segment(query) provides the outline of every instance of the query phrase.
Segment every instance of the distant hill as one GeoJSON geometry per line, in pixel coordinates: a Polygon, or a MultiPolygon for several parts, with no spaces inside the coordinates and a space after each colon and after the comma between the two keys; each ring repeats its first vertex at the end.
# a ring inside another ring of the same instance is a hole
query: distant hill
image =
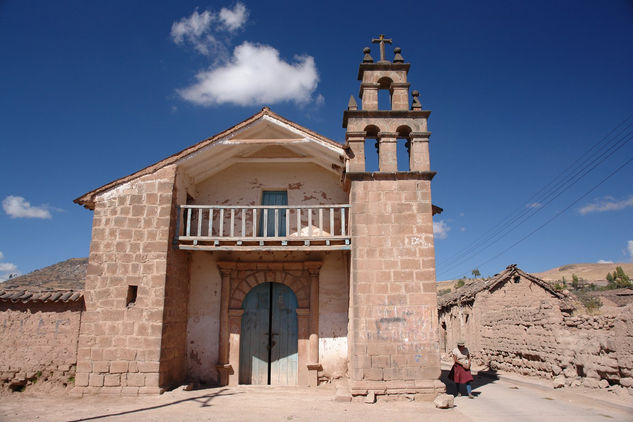
{"type": "MultiPolygon", "coordinates": [[[[621,266],[625,273],[633,280],[633,263],[581,263],[577,264],[569,264],[558,267],[539,273],[529,273],[545,281],[556,283],[564,277],[569,284],[574,274],[585,281],[599,285],[606,285],[606,274],[615,271],[617,266],[621,266]]],[[[458,280],[437,281],[437,292],[448,289],[454,290],[454,285],[458,280]]],[[[475,279],[465,279],[466,285],[475,279]]]]}
{"type": "Polygon", "coordinates": [[[83,290],[84,286],[88,262],[88,258],[72,258],[41,269],[36,270],[30,273],[16,277],[0,283],[0,289],[17,289],[22,288],[32,290],[67,289],[78,290],[83,290]]]}
{"type": "Polygon", "coordinates": [[[558,267],[539,273],[532,273],[533,275],[546,281],[550,281],[554,282],[560,280],[564,277],[570,283],[573,274],[584,280],[598,284],[606,284],[606,277],[607,273],[612,272],[620,265],[626,274],[633,278],[633,263],[580,263],[578,264],[569,264],[558,267]]]}

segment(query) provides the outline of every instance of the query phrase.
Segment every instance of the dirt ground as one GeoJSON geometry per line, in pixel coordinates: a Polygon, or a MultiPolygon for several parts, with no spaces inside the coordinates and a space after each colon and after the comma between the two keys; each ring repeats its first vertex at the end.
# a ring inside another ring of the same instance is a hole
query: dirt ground
{"type": "Polygon", "coordinates": [[[0,397],[0,421],[31,421],[35,420],[50,421],[136,421],[140,419],[144,421],[245,421],[249,420],[266,421],[386,421],[399,419],[403,421],[418,420],[431,420],[441,422],[464,421],[463,415],[455,409],[444,410],[438,409],[430,402],[403,401],[379,402],[371,405],[357,402],[338,402],[334,400],[336,389],[332,384],[315,388],[255,386],[223,387],[190,391],[176,390],[152,397],[125,398],[117,397],[94,397],[74,398],[59,395],[53,396],[42,393],[15,393],[0,397]]]}
{"type": "MultiPolygon", "coordinates": [[[[476,375],[473,387],[477,397],[474,401],[462,396],[455,398],[456,407],[452,409],[436,409],[432,403],[407,400],[391,401],[380,400],[374,404],[335,401],[336,387],[333,383],[314,388],[255,386],[222,387],[185,391],[181,388],[158,396],[142,397],[90,396],[82,398],[71,397],[62,389],[48,389],[44,386],[34,386],[21,393],[8,393],[0,396],[0,421],[136,421],[140,419],[144,421],[315,421],[393,421],[482,422],[514,420],[546,422],[550,421],[573,420],[580,422],[598,420],[633,421],[633,398],[627,393],[614,394],[607,391],[586,390],[581,388],[554,390],[551,386],[551,381],[515,375],[500,375],[497,379],[476,375]]],[[[453,393],[454,385],[444,380],[449,386],[449,392],[453,393]]]]}

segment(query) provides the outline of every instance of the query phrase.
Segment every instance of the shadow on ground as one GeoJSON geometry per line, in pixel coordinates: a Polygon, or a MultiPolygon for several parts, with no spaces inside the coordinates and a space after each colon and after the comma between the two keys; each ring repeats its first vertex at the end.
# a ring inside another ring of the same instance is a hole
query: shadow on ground
{"type": "MultiPolygon", "coordinates": [[[[472,392],[474,396],[478,396],[481,393],[478,391],[478,388],[487,384],[496,382],[499,378],[496,371],[492,370],[486,371],[480,371],[475,375],[473,375],[474,379],[472,383],[472,392]]],[[[446,393],[456,396],[458,392],[456,384],[452,381],[448,379],[449,370],[442,370],[440,379],[446,386],[446,393]]],[[[462,387],[462,394],[465,394],[465,389],[466,388],[462,387]]]]}
{"type": "Polygon", "coordinates": [[[200,407],[209,407],[211,406],[210,402],[215,398],[221,396],[228,396],[242,393],[230,392],[225,388],[214,391],[199,396],[178,400],[172,402],[159,404],[158,405],[124,411],[113,413],[94,416],[72,420],[71,422],[76,422],[96,420],[138,413],[148,411],[164,408],[187,402],[196,402],[200,403],[200,407]]]}

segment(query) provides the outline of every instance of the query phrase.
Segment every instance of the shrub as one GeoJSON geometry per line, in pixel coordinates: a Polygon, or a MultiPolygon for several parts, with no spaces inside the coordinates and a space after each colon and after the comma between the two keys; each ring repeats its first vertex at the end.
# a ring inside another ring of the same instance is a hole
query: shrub
{"type": "Polygon", "coordinates": [[[447,294],[451,292],[451,289],[449,288],[445,288],[447,289],[440,289],[437,294],[440,296],[447,294]]]}

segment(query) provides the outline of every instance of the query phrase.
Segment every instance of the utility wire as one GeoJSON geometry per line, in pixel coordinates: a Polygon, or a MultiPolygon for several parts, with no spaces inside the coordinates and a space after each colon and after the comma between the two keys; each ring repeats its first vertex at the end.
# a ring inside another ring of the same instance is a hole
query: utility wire
{"type": "Polygon", "coordinates": [[[493,226],[468,246],[450,258],[453,262],[448,269],[440,273],[451,271],[454,267],[488,249],[493,241],[498,240],[506,236],[532,217],[602,163],[632,139],[630,136],[633,131],[628,131],[623,137],[622,134],[633,125],[633,121],[626,123],[633,117],[633,113],[628,116],[599,141],[587,150],[549,183],[528,199],[523,205],[516,209],[498,224],[493,226]],[[619,133],[610,140],[612,134],[621,129],[619,133]],[[599,153],[597,157],[591,153],[597,149],[599,153]],[[528,207],[533,203],[537,203],[537,207],[528,207]],[[593,160],[593,165],[586,167],[593,160]],[[565,175],[571,170],[573,174],[565,175]],[[538,197],[542,192],[544,197],[538,197]]]}
{"type": "Polygon", "coordinates": [[[571,203],[564,209],[556,214],[541,225],[517,241],[494,256],[478,265],[484,265],[494,259],[500,256],[524,241],[540,230],[546,226],[565,212],[571,208],[595,190],[618,172],[627,165],[633,162],[633,157],[632,157],[620,166],[588,191],[575,200],[571,203]]]}
{"type": "Polygon", "coordinates": [[[450,271],[457,266],[479,254],[493,245],[493,242],[500,240],[518,228],[531,218],[540,212],[548,205],[572,187],[579,181],[609,158],[625,145],[633,139],[633,131],[630,131],[626,136],[613,145],[599,156],[599,160],[587,169],[580,170],[568,177],[564,184],[552,191],[544,198],[539,203],[539,207],[531,209],[527,209],[522,213],[515,217],[508,223],[497,228],[490,234],[466,250],[459,256],[454,261],[447,270],[441,271],[442,274],[450,271]]]}
{"type": "MultiPolygon", "coordinates": [[[[488,240],[486,236],[490,237],[490,232],[494,232],[492,236],[499,231],[499,227],[511,224],[517,219],[524,214],[531,211],[528,205],[537,202],[543,202],[543,200],[535,201],[542,192],[550,193],[555,187],[559,187],[562,182],[554,183],[571,169],[575,169],[584,165],[591,159],[590,153],[598,147],[633,116],[633,112],[599,141],[590,148],[551,181],[542,188],[535,194],[530,197],[522,206],[520,206],[511,213],[500,223],[492,227],[483,234],[481,238],[474,241],[472,245],[467,247],[450,258],[452,260],[457,259],[462,255],[468,252],[468,250],[476,247],[488,240]],[[518,210],[520,216],[515,216],[518,210]]],[[[624,131],[633,125],[633,120],[614,137],[619,137],[624,131]]]]}

